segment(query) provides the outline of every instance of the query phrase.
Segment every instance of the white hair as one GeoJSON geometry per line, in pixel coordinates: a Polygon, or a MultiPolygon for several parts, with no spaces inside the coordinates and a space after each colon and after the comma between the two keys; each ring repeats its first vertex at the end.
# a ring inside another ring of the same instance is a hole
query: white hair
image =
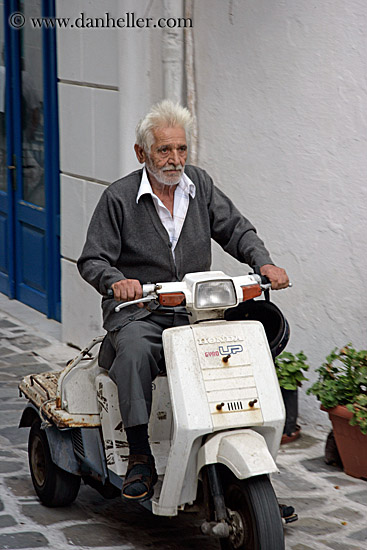
{"type": "Polygon", "coordinates": [[[184,129],[186,134],[186,139],[189,141],[192,125],[192,117],[188,109],[182,106],[178,103],[174,103],[170,100],[166,99],[156,104],[155,103],[143,119],[140,120],[136,128],[136,143],[149,154],[154,140],[153,130],[158,128],[173,127],[178,126],[184,129]]]}

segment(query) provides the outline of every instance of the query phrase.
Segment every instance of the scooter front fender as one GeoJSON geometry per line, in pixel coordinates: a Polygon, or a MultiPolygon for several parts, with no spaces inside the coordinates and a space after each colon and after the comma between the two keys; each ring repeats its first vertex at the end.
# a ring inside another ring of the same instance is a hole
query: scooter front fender
{"type": "Polygon", "coordinates": [[[250,477],[278,472],[278,469],[269,451],[265,440],[263,436],[251,429],[242,429],[242,430],[219,432],[209,437],[200,449],[198,456],[197,473],[207,464],[220,463],[229,468],[238,479],[245,479],[250,477]]]}

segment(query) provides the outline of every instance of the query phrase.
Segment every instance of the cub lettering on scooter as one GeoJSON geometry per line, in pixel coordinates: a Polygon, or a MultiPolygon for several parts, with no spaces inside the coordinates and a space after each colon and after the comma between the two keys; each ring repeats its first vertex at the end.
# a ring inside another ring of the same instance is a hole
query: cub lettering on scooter
{"type": "MultiPolygon", "coordinates": [[[[167,329],[162,333],[167,374],[155,378],[149,434],[158,474],[152,500],[141,503],[156,515],[174,516],[196,501],[207,513],[202,525],[202,532],[220,539],[221,549],[264,550],[284,550],[283,527],[278,505],[269,476],[278,471],[275,461],[280,444],[285,417],[284,407],[273,363],[272,350],[281,347],[277,341],[269,344],[263,323],[244,314],[245,302],[270,287],[255,274],[231,278],[220,271],[188,274],[181,282],[161,283],[145,288],[142,300],[174,305],[174,296],[183,295],[191,324],[167,329]]],[[[19,425],[31,427],[28,446],[30,470],[35,490],[42,503],[48,506],[66,506],[75,500],[82,479],[108,498],[119,496],[127,466],[128,447],[122,423],[115,384],[98,365],[98,357],[91,357],[91,352],[104,338],[98,336],[61,371],[54,371],[25,377],[18,388],[29,400],[19,425]]],[[[116,310],[130,304],[118,304],[116,310]]]]}

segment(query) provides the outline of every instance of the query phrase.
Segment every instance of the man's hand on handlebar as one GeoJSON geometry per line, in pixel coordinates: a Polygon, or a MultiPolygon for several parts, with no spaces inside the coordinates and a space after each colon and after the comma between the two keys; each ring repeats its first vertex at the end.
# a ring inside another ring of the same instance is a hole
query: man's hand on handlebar
{"type": "MultiPolygon", "coordinates": [[[[121,302],[125,302],[135,300],[142,298],[143,294],[142,286],[138,280],[130,279],[125,279],[119,281],[112,284],[111,287],[113,291],[115,300],[121,302]]],[[[141,303],[136,305],[141,308],[145,306],[141,303]]]]}
{"type": "Polygon", "coordinates": [[[289,286],[289,279],[287,274],[285,270],[276,266],[269,264],[261,266],[260,271],[261,275],[266,276],[269,280],[273,289],[276,290],[286,288],[289,286]]]}

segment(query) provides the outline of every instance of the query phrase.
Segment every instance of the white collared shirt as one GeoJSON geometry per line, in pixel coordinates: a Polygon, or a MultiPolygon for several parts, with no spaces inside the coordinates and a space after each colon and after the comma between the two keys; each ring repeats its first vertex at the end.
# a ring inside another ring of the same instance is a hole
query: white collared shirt
{"type": "Polygon", "coordinates": [[[172,248],[171,248],[174,259],[175,257],[174,251],[180,235],[186,216],[189,204],[189,197],[195,198],[196,189],[195,185],[188,176],[184,172],[175,190],[174,196],[173,217],[167,208],[153,191],[147,175],[146,169],[144,166],[140,187],[136,199],[137,204],[141,196],[145,194],[150,194],[159,217],[169,236],[172,248]]]}

